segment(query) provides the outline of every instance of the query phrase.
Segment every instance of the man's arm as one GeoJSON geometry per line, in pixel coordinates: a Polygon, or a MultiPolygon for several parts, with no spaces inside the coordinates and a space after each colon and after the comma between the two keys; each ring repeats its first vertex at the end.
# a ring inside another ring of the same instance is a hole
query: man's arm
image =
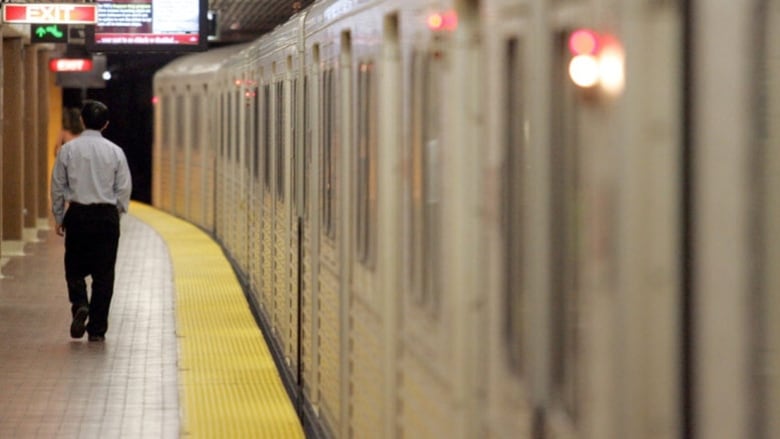
{"type": "Polygon", "coordinates": [[[119,163],[115,175],[114,190],[117,200],[117,207],[120,213],[124,213],[128,211],[129,202],[132,190],[132,181],[131,176],[125,155],[121,149],[119,149],[119,163]]]}
{"type": "Polygon", "coordinates": [[[61,157],[63,153],[62,148],[57,156],[52,173],[51,188],[52,211],[56,225],[56,231],[58,235],[64,236],[64,228],[63,223],[65,211],[65,197],[67,189],[67,170],[63,162],[61,157]]]}

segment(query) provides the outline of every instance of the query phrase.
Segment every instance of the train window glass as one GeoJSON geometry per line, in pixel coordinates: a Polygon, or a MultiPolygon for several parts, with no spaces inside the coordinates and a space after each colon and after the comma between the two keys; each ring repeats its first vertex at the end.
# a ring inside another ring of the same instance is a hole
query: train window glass
{"type": "Polygon", "coordinates": [[[284,103],[285,101],[284,84],[283,80],[276,83],[275,104],[275,119],[276,123],[275,130],[275,154],[276,190],[278,200],[284,201],[284,167],[285,163],[284,156],[284,143],[285,113],[286,109],[284,103]]]}
{"type": "Polygon", "coordinates": [[[298,171],[297,165],[299,159],[298,156],[298,131],[296,128],[296,122],[298,119],[298,111],[299,107],[298,100],[299,87],[297,78],[292,80],[292,90],[289,102],[291,103],[290,122],[291,141],[290,146],[293,158],[290,162],[294,164],[291,168],[291,176],[290,180],[291,188],[290,192],[299,202],[297,193],[298,185],[296,184],[298,171]]]}
{"type": "MultiPolygon", "coordinates": [[[[192,96],[191,123],[190,125],[194,131],[201,126],[200,120],[201,112],[201,97],[196,94],[192,96]]],[[[197,138],[193,138],[193,140],[191,143],[192,153],[196,158],[198,153],[199,155],[201,139],[197,138]]]]}
{"type": "Polygon", "coordinates": [[[218,155],[221,160],[224,156],[224,129],[226,120],[225,107],[225,99],[224,94],[220,94],[219,99],[219,118],[220,116],[219,125],[218,124],[220,130],[218,134],[219,138],[219,146],[218,155]]]}
{"type": "Polygon", "coordinates": [[[503,129],[504,157],[502,173],[502,222],[501,226],[504,261],[503,272],[504,288],[504,332],[510,369],[518,374],[522,372],[522,294],[524,287],[523,233],[525,220],[525,200],[523,192],[524,187],[525,139],[524,129],[525,121],[520,64],[523,58],[523,48],[518,40],[513,38],[508,41],[505,48],[505,59],[503,105],[504,125],[503,129]]]}
{"type": "Polygon", "coordinates": [[[234,90],[234,99],[233,103],[234,107],[233,111],[234,116],[231,120],[233,121],[233,142],[231,147],[233,150],[233,156],[236,161],[240,160],[239,153],[240,143],[241,121],[240,117],[241,113],[241,105],[242,99],[240,90],[234,90]]]}
{"type": "MultiPolygon", "coordinates": [[[[175,117],[175,129],[176,137],[174,141],[177,150],[183,149],[184,145],[184,130],[185,132],[184,119],[181,117],[175,117]]],[[[181,94],[176,96],[176,108],[183,109],[185,97],[181,94]]]]}
{"type": "Polygon", "coordinates": [[[322,113],[322,170],[321,174],[322,182],[322,225],[326,236],[335,239],[336,235],[334,224],[334,215],[335,177],[334,173],[336,164],[335,151],[336,120],[335,115],[336,103],[335,98],[336,97],[334,68],[330,68],[323,73],[322,113]]]}
{"type": "Polygon", "coordinates": [[[254,111],[255,113],[254,100],[252,97],[252,89],[248,88],[245,92],[244,100],[245,116],[244,131],[245,135],[243,148],[244,154],[244,166],[247,172],[247,175],[252,175],[252,165],[253,163],[249,156],[252,154],[252,149],[250,146],[254,144],[254,135],[255,127],[250,121],[254,120],[254,111]]]}
{"type": "Polygon", "coordinates": [[[259,91],[257,87],[255,87],[253,92],[252,101],[252,105],[254,112],[252,119],[253,133],[253,144],[252,142],[253,165],[252,174],[255,181],[259,180],[259,157],[260,153],[259,149],[260,141],[260,136],[259,129],[260,131],[259,112],[260,114],[259,105],[259,91]]]}
{"type": "Polygon", "coordinates": [[[572,84],[565,75],[568,56],[566,36],[562,32],[557,39],[556,64],[553,69],[553,84],[560,84],[553,96],[551,143],[549,148],[551,172],[550,188],[551,192],[550,233],[551,245],[550,276],[552,316],[551,339],[552,367],[552,383],[556,393],[566,411],[572,418],[576,418],[576,379],[578,351],[578,320],[577,305],[579,300],[578,257],[578,244],[580,237],[579,215],[581,200],[577,182],[578,178],[577,115],[576,101],[572,84]]]}
{"type": "Polygon", "coordinates": [[[373,267],[375,262],[376,205],[377,199],[376,148],[376,101],[373,81],[374,63],[361,63],[358,68],[357,113],[357,147],[356,204],[355,209],[356,217],[355,238],[357,256],[360,262],[369,267],[373,267]]]}
{"type": "Polygon", "coordinates": [[[309,77],[307,74],[303,81],[303,131],[304,135],[303,154],[303,162],[304,168],[302,178],[303,215],[307,219],[309,215],[309,177],[311,170],[311,144],[312,140],[311,135],[311,120],[310,122],[311,113],[309,106],[309,77]]]}
{"type": "Polygon", "coordinates": [[[271,101],[270,92],[270,87],[267,83],[263,88],[263,139],[263,173],[264,187],[269,192],[271,185],[270,148],[271,141],[270,132],[271,125],[270,118],[270,105],[271,101]]]}
{"type": "Polygon", "coordinates": [[[440,147],[441,131],[439,126],[441,105],[440,92],[440,79],[443,75],[440,62],[441,58],[439,52],[427,54],[424,73],[425,102],[425,125],[424,150],[422,154],[425,172],[425,244],[426,259],[429,264],[429,269],[425,273],[425,289],[429,304],[429,308],[434,314],[438,314],[441,289],[441,232],[442,228],[441,219],[441,172],[440,147]]]}
{"type": "Polygon", "coordinates": [[[438,315],[441,289],[441,254],[440,250],[441,242],[441,176],[439,152],[440,144],[439,106],[440,102],[439,78],[441,74],[440,58],[436,52],[415,52],[412,60],[411,107],[411,124],[409,148],[410,176],[410,192],[409,197],[411,204],[409,223],[410,227],[410,247],[409,269],[411,285],[410,291],[417,304],[425,309],[434,317],[438,315]]]}
{"type": "Polygon", "coordinates": [[[171,142],[172,132],[170,129],[171,114],[170,116],[171,108],[171,100],[166,97],[162,101],[162,105],[163,109],[162,114],[162,126],[167,128],[163,130],[163,143],[162,147],[163,151],[167,151],[171,146],[171,142]]]}
{"type": "Polygon", "coordinates": [[[232,147],[233,141],[232,136],[233,132],[232,127],[232,122],[235,118],[233,114],[233,104],[232,106],[233,94],[229,92],[227,94],[227,117],[225,127],[226,125],[226,132],[227,136],[225,148],[226,150],[226,156],[228,160],[232,159],[232,147]]]}
{"type": "Polygon", "coordinates": [[[169,183],[172,176],[171,170],[173,151],[173,130],[171,125],[173,120],[172,113],[172,108],[173,100],[167,97],[163,99],[163,106],[162,123],[165,128],[163,132],[163,144],[160,152],[161,166],[162,167],[160,180],[161,194],[161,204],[166,208],[170,207],[168,203],[170,202],[169,193],[169,183]]]}

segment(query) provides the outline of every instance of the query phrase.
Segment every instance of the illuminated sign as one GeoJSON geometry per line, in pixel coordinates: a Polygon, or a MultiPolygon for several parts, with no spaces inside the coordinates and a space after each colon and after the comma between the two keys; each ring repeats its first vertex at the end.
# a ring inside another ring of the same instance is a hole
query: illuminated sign
{"type": "Polygon", "coordinates": [[[59,24],[31,24],[31,42],[36,43],[56,43],[67,42],[68,38],[68,26],[59,24]]]}
{"type": "Polygon", "coordinates": [[[36,4],[3,4],[3,22],[8,23],[17,23],[62,24],[92,24],[96,23],[97,15],[96,5],[78,4],[50,3],[38,3],[36,4]]]}
{"type": "Polygon", "coordinates": [[[92,60],[88,59],[58,58],[49,60],[49,69],[53,72],[88,72],[92,70],[93,65],[92,60]]]}
{"type": "Polygon", "coordinates": [[[86,47],[91,51],[107,53],[114,52],[167,51],[171,52],[207,50],[207,0],[95,0],[98,12],[96,25],[87,27],[86,47]]]}

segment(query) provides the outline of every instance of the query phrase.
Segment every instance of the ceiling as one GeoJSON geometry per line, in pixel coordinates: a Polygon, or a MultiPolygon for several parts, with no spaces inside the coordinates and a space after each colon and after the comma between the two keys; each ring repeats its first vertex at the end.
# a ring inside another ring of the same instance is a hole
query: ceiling
{"type": "Polygon", "coordinates": [[[209,10],[217,12],[217,20],[218,42],[230,43],[235,42],[248,41],[270,31],[278,25],[286,21],[291,15],[311,4],[314,0],[208,0],[209,10]]]}

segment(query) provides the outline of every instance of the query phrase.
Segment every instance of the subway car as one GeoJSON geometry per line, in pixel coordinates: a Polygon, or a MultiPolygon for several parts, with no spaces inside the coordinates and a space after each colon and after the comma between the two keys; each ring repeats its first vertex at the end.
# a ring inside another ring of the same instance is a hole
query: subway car
{"type": "Polygon", "coordinates": [[[780,96],[780,5],[771,1],[707,2],[700,0],[319,0],[255,42],[181,57],[155,74],[154,205],[208,230],[229,255],[273,350],[292,397],[299,401],[304,422],[326,438],[780,438],[780,149],[777,145],[780,96]]]}

